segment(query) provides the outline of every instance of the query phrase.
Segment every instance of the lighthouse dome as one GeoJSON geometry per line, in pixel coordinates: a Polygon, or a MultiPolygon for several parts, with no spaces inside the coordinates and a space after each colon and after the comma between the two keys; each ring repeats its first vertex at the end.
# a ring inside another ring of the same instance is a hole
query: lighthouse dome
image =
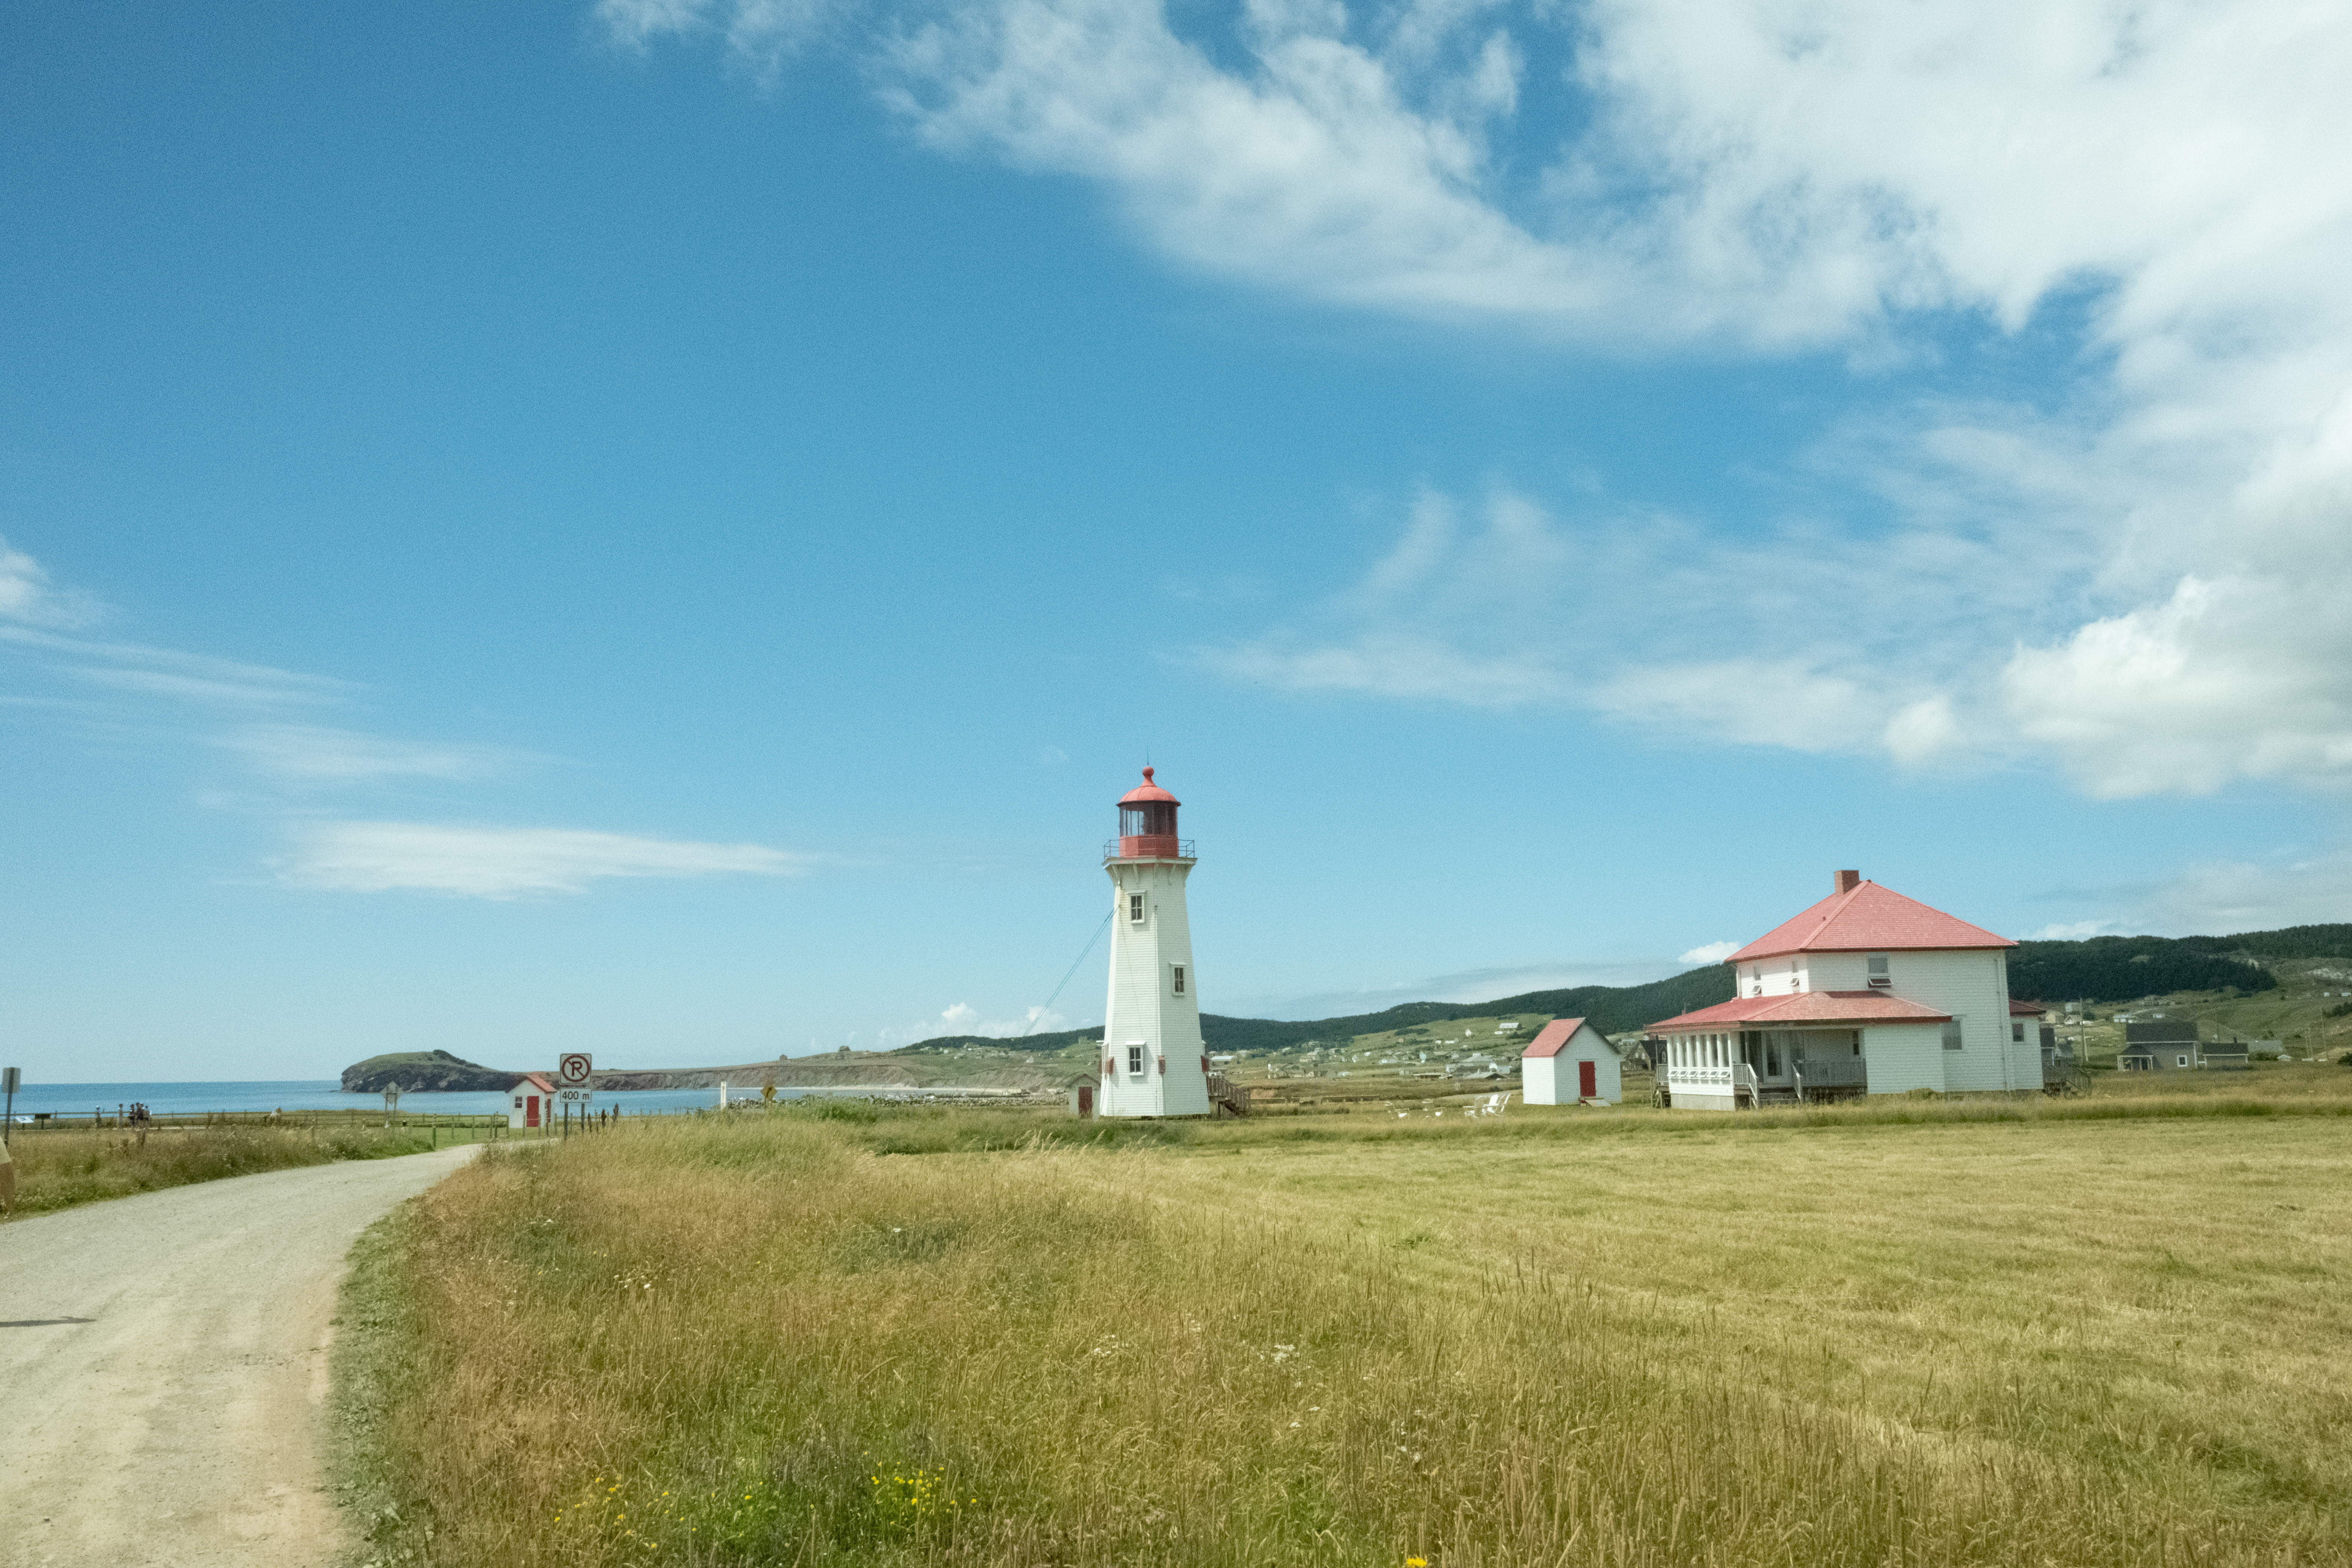
{"type": "Polygon", "coordinates": [[[1164,803],[1172,807],[1181,804],[1174,796],[1154,782],[1154,768],[1147,765],[1142,771],[1144,783],[1122,796],[1118,804],[1123,807],[1140,805],[1149,802],[1164,803]]]}
{"type": "Polygon", "coordinates": [[[1143,770],[1144,783],[1122,796],[1118,803],[1119,834],[1115,855],[1120,858],[1174,858],[1183,854],[1177,826],[1179,800],[1154,782],[1154,770],[1148,766],[1143,770]]]}

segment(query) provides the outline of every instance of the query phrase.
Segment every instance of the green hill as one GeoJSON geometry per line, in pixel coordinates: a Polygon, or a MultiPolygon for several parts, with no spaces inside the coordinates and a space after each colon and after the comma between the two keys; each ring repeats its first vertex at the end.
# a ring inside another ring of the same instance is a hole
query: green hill
{"type": "MultiPolygon", "coordinates": [[[[2340,956],[2352,960],[2352,924],[2328,924],[2221,936],[2102,936],[2081,941],[2021,942],[2010,960],[2011,994],[2022,1000],[2108,1002],[2188,992],[2251,995],[2278,988],[2272,963],[2340,956]]],[[[1736,980],[1729,965],[1717,963],[1636,987],[1590,986],[1535,992],[1467,1004],[1406,1003],[1375,1013],[1294,1021],[1202,1015],[1202,1038],[1213,1051],[1265,1054],[1467,1018],[1586,1016],[1605,1034],[1625,1034],[1667,1017],[1733,998],[1736,980]]],[[[1013,1049],[1085,1060],[1102,1039],[1097,1027],[1036,1035],[1017,1040],[957,1035],[926,1040],[888,1054],[928,1054],[1013,1049]]]]}
{"type": "MultiPolygon", "coordinates": [[[[2011,955],[2009,967],[2011,994],[2017,998],[2047,1001],[2119,1001],[2177,992],[2231,990],[2251,994],[2275,988],[2279,981],[2260,958],[2307,957],[2305,953],[2287,954],[2253,946],[2256,940],[2284,933],[2250,933],[2242,937],[2176,939],[2110,936],[2078,942],[2026,942],[2011,955]]],[[[2352,927],[2305,929],[2351,931],[2352,927]]]]}
{"type": "MultiPolygon", "coordinates": [[[[1668,1016],[1730,999],[1734,994],[1733,974],[1727,966],[1713,965],[1643,985],[1622,987],[1599,985],[1526,993],[1499,1000],[1467,1004],[1405,1003],[1379,1012],[1305,1021],[1269,1020],[1202,1014],[1201,1021],[1203,1041],[1213,1051],[1264,1054],[1316,1042],[1330,1043],[1428,1024],[1517,1013],[1543,1017],[1583,1016],[1605,1033],[1623,1033],[1668,1016]]],[[[964,1036],[940,1037],[901,1048],[891,1055],[1014,1048],[1046,1054],[1083,1046],[1087,1057],[1103,1037],[1098,1027],[1036,1035],[1019,1040],[964,1036]]]]}

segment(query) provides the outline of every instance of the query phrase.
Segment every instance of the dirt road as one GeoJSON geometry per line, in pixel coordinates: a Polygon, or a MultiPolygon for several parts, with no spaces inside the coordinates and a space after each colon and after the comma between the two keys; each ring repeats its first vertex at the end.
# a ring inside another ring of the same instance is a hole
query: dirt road
{"type": "Polygon", "coordinates": [[[345,1538],[321,1469],[327,1344],[344,1257],[361,1229],[449,1173],[477,1152],[470,1148],[219,1180],[0,1225],[0,1564],[18,1565],[310,1568],[331,1561],[345,1538]]]}

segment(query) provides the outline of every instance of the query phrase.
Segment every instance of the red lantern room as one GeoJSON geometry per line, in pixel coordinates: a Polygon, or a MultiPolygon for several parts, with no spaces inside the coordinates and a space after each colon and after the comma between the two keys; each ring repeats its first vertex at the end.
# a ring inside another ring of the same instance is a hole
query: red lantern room
{"type": "Polygon", "coordinates": [[[1180,801],[1153,782],[1154,768],[1143,768],[1144,783],[1119,800],[1119,831],[1115,858],[1190,858],[1189,848],[1178,837],[1177,816],[1180,801]]]}

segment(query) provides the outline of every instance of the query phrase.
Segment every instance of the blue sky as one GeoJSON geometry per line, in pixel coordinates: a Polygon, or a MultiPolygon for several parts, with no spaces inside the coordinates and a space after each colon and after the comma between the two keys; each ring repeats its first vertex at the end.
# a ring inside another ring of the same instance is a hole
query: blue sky
{"type": "MultiPolygon", "coordinates": [[[[1113,0],[616,0],[543,7],[16,6],[0,25],[6,299],[0,331],[0,1052],[37,1079],[320,1077],[375,1050],[435,1047],[518,1067],[584,1045],[614,1065],[723,1060],[1026,1026],[1099,920],[1111,804],[1148,755],[1185,804],[1203,1005],[1290,1015],[1662,974],[1811,903],[1843,865],[2005,933],[2222,931],[2352,916],[2343,789],[2352,772],[2352,194],[2344,173],[2352,27],[2308,11],[1760,4],[1152,6],[1113,0]]],[[[1094,963],[1055,1003],[1048,1027],[1100,1017],[1094,963]]]]}

